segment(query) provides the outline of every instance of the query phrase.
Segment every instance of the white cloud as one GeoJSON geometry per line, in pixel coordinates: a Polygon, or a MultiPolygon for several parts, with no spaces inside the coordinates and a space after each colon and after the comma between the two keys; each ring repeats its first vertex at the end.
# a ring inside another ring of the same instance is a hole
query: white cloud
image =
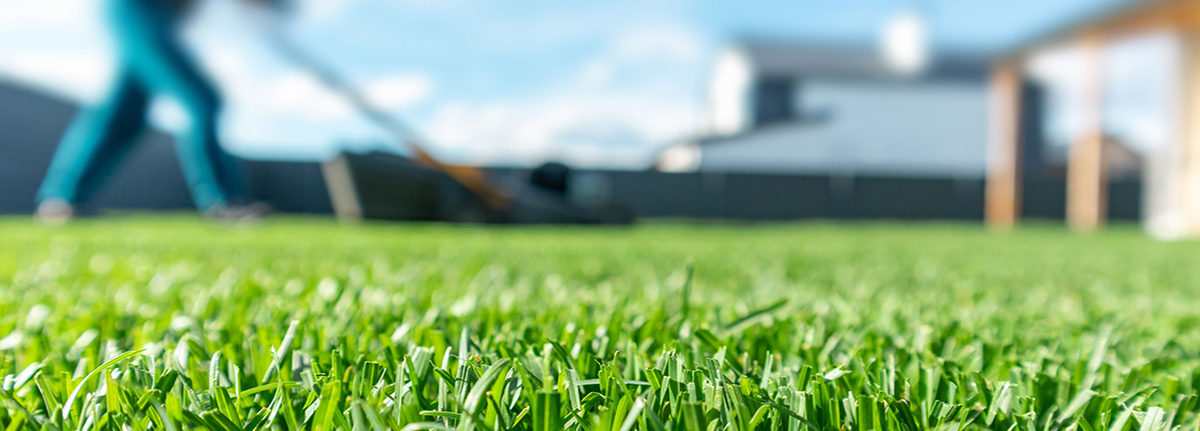
{"type": "Polygon", "coordinates": [[[100,100],[112,79],[113,62],[110,54],[97,50],[62,50],[60,51],[18,51],[0,61],[0,71],[18,80],[30,83],[40,87],[50,89],[57,93],[76,99],[91,101],[100,100]]]}
{"type": "Polygon", "coordinates": [[[583,166],[614,166],[632,168],[645,167],[658,143],[663,143],[687,133],[695,127],[697,114],[693,104],[677,100],[657,100],[653,97],[628,94],[568,94],[564,93],[528,100],[485,103],[452,103],[439,108],[426,129],[438,145],[439,154],[455,161],[469,163],[491,163],[524,165],[550,160],[564,161],[583,166]]]}
{"type": "MultiPolygon", "coordinates": [[[[608,46],[577,65],[578,76],[519,96],[436,98],[431,71],[374,69],[369,74],[358,70],[367,97],[387,110],[416,114],[417,124],[443,152],[458,159],[485,162],[530,163],[525,158],[552,158],[588,164],[636,165],[648,159],[648,154],[659,144],[696,131],[705,41],[686,25],[672,21],[658,21],[612,29],[596,26],[573,30],[567,22],[542,31],[608,32],[608,46]]],[[[385,136],[361,119],[344,100],[311,77],[275,56],[257,36],[234,0],[204,2],[186,36],[227,99],[222,134],[233,149],[242,153],[308,158],[325,156],[345,142],[374,142],[385,136]]],[[[0,75],[12,76],[84,101],[95,101],[107,90],[113,67],[113,51],[98,7],[103,0],[9,0],[0,16],[0,75]]],[[[298,26],[311,26],[352,16],[356,0],[301,0],[298,26]]],[[[178,129],[187,123],[178,105],[157,101],[150,117],[160,126],[178,129]]],[[[446,8],[452,1],[406,0],[405,7],[446,8]]]]}
{"type": "Polygon", "coordinates": [[[634,81],[655,78],[651,75],[662,72],[685,74],[693,73],[698,69],[705,46],[704,41],[691,29],[679,23],[660,22],[639,25],[620,32],[614,36],[607,50],[584,64],[579,70],[578,76],[582,85],[599,88],[611,84],[622,75],[633,75],[634,81]]]}
{"type": "Polygon", "coordinates": [[[608,58],[598,58],[592,60],[587,63],[580,69],[579,77],[580,83],[586,86],[596,87],[605,85],[610,83],[614,76],[616,66],[612,60],[608,58]]]}
{"type": "MultiPolygon", "coordinates": [[[[378,141],[381,135],[375,126],[364,122],[343,96],[328,88],[313,75],[285,64],[270,64],[265,58],[246,46],[236,47],[220,46],[207,49],[206,64],[222,87],[227,107],[223,135],[231,147],[253,154],[288,154],[293,157],[325,157],[346,141],[378,141]]],[[[427,101],[432,93],[433,81],[425,74],[412,72],[398,72],[366,80],[361,90],[381,108],[390,111],[411,108],[427,101]]]]}
{"type": "Polygon", "coordinates": [[[302,18],[316,22],[326,22],[335,20],[342,16],[355,0],[305,0],[298,3],[298,8],[302,18]]]}
{"type": "Polygon", "coordinates": [[[272,79],[268,82],[257,82],[250,80],[239,83],[229,83],[239,89],[230,94],[230,98],[237,104],[253,110],[259,115],[268,116],[290,115],[298,120],[325,121],[347,120],[354,114],[351,106],[344,100],[326,88],[312,75],[300,72],[291,72],[272,79]]]}
{"type": "Polygon", "coordinates": [[[646,167],[657,146],[697,131],[701,119],[698,102],[703,41],[684,26],[675,24],[632,27],[613,36],[609,48],[596,57],[585,61],[579,69],[577,81],[525,98],[482,102],[460,101],[444,104],[436,111],[428,125],[429,134],[449,156],[461,161],[522,164],[553,159],[594,166],[646,167]]]}
{"type": "Polygon", "coordinates": [[[619,35],[614,45],[614,51],[621,59],[648,61],[668,61],[682,63],[692,63],[699,60],[703,52],[703,41],[697,34],[688,27],[679,23],[655,23],[637,27],[619,35]]]}
{"type": "Polygon", "coordinates": [[[431,79],[427,76],[422,74],[405,74],[401,73],[378,78],[366,84],[365,91],[372,102],[382,107],[393,109],[407,108],[426,100],[432,91],[431,79]]]}
{"type": "Polygon", "coordinates": [[[102,96],[110,80],[112,67],[110,43],[100,18],[99,0],[13,0],[4,2],[4,12],[0,14],[0,74],[15,80],[28,83],[74,99],[95,100],[102,96]]]}
{"type": "Polygon", "coordinates": [[[89,31],[97,26],[101,0],[9,0],[4,3],[5,13],[0,15],[0,33],[23,33],[29,31],[43,31],[49,33],[59,33],[58,29],[65,31],[89,31]]]}

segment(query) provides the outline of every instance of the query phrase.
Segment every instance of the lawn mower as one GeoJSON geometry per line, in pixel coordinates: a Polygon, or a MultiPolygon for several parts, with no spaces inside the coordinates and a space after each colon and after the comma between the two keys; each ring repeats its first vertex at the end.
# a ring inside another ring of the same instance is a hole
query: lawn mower
{"type": "Polygon", "coordinates": [[[550,163],[533,170],[524,181],[511,180],[502,185],[492,180],[482,168],[444,163],[433,156],[417,133],[403,122],[376,106],[352,83],[291,41],[279,28],[268,33],[274,47],[287,59],[312,73],[326,86],[344,98],[365,118],[390,134],[397,143],[407,148],[408,157],[382,152],[359,154],[345,152],[321,165],[335,213],[342,220],[374,219],[413,220],[517,224],[630,224],[635,217],[629,209],[608,199],[572,199],[573,172],[564,164],[550,163]]]}

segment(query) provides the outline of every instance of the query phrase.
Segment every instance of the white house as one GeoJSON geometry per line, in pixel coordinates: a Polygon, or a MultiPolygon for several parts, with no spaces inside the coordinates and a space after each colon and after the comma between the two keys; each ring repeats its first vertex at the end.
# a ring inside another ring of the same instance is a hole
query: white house
{"type": "Polygon", "coordinates": [[[732,45],[717,59],[709,91],[709,134],[668,147],[661,154],[657,168],[666,171],[717,171],[722,172],[838,174],[937,177],[983,177],[985,173],[987,112],[986,58],[940,52],[922,71],[908,75],[889,68],[875,46],[792,44],[749,41],[732,45]]]}

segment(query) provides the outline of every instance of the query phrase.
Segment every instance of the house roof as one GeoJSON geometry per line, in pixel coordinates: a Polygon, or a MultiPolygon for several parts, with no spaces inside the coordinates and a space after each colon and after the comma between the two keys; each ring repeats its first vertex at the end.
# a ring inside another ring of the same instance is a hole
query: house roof
{"type": "MultiPolygon", "coordinates": [[[[758,75],[781,77],[809,77],[876,80],[898,80],[906,78],[891,70],[884,62],[876,47],[864,44],[831,44],[754,40],[744,40],[734,44],[734,48],[743,53],[758,75]]],[[[913,79],[924,80],[982,80],[986,75],[988,59],[983,56],[957,52],[936,52],[929,69],[913,79]]]]}

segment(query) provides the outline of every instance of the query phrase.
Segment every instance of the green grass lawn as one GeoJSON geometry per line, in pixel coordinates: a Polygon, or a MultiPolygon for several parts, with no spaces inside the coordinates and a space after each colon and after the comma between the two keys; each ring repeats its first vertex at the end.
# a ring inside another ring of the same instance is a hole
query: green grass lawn
{"type": "Polygon", "coordinates": [[[377,224],[344,226],[318,219],[281,219],[249,229],[220,228],[183,216],[86,220],[61,229],[42,228],[23,218],[0,219],[0,375],[0,425],[8,430],[281,429],[634,430],[892,430],[1153,431],[1198,429],[1197,404],[1200,373],[1200,243],[1154,243],[1130,226],[1087,237],[1040,225],[1001,236],[967,224],[644,225],[631,228],[507,228],[377,224]]]}

